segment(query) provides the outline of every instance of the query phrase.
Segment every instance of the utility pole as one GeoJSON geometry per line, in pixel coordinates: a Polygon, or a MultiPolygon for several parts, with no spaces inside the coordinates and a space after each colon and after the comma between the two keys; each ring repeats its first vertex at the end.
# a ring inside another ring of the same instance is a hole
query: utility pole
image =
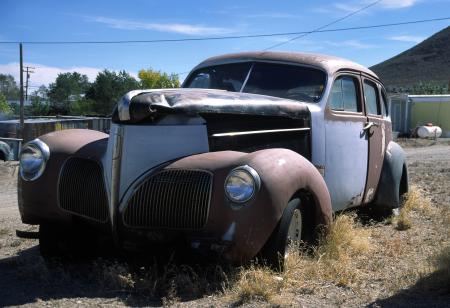
{"type": "Polygon", "coordinates": [[[20,100],[20,131],[19,138],[23,139],[24,129],[24,102],[23,83],[23,58],[22,43],[19,44],[20,52],[20,100]]]}
{"type": "Polygon", "coordinates": [[[28,99],[28,90],[30,74],[35,72],[30,69],[36,69],[33,67],[25,66],[26,70],[23,71],[26,72],[26,81],[25,90],[26,88],[25,93],[25,101],[29,100],[28,99]]]}

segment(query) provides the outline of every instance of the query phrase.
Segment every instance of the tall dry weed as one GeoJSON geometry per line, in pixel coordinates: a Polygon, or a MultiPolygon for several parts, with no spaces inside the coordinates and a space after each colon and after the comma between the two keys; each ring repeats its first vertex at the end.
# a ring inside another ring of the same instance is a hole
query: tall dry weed
{"type": "Polygon", "coordinates": [[[433,209],[430,204],[429,200],[424,197],[423,194],[419,188],[415,186],[412,186],[409,192],[404,196],[399,215],[393,218],[392,221],[396,229],[401,231],[406,230],[411,228],[413,224],[412,221],[412,212],[416,211],[422,214],[429,216],[433,214],[433,209]]]}
{"type": "Polygon", "coordinates": [[[234,296],[235,303],[245,303],[255,299],[263,300],[276,305],[279,299],[277,296],[282,290],[307,293],[313,293],[318,286],[326,282],[341,286],[350,286],[357,283],[363,277],[355,262],[360,259],[366,257],[373,246],[370,240],[370,231],[357,222],[355,215],[344,214],[337,216],[327,232],[320,238],[318,246],[314,249],[312,254],[299,251],[295,253],[290,253],[285,260],[285,269],[283,273],[275,273],[264,267],[258,267],[242,268],[236,282],[233,287],[232,292],[234,296]]]}

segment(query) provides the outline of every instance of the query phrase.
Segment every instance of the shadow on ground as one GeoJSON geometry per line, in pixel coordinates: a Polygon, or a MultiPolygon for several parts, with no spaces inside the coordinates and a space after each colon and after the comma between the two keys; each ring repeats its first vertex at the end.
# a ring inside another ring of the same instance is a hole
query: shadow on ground
{"type": "Polygon", "coordinates": [[[392,296],[382,300],[378,300],[368,305],[370,307],[403,307],[407,306],[414,307],[450,307],[450,294],[449,273],[441,270],[433,273],[418,280],[416,284],[407,289],[403,290],[392,296]]]}
{"type": "Polygon", "coordinates": [[[187,301],[203,297],[206,295],[216,293],[229,284],[229,279],[232,275],[233,270],[230,266],[209,262],[205,264],[205,260],[201,260],[201,264],[197,264],[191,260],[180,262],[183,256],[159,256],[152,258],[140,256],[135,257],[131,260],[118,255],[111,255],[106,257],[85,259],[67,258],[63,260],[53,259],[47,262],[40,256],[38,245],[19,252],[16,256],[0,260],[0,306],[31,304],[49,300],[87,298],[97,298],[104,303],[105,299],[117,300],[124,305],[137,306],[158,306],[175,301],[187,301]]]}

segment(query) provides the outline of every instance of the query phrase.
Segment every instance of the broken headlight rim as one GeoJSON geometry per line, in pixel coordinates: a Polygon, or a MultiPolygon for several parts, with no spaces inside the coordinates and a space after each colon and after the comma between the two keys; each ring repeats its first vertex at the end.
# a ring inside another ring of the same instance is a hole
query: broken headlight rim
{"type": "Polygon", "coordinates": [[[247,165],[237,167],[230,171],[225,181],[224,188],[226,196],[232,203],[239,204],[243,204],[251,200],[256,194],[259,190],[261,185],[261,181],[258,173],[254,169],[247,165]]]}
{"type": "Polygon", "coordinates": [[[39,178],[43,173],[45,169],[48,160],[50,156],[50,151],[48,145],[42,141],[38,139],[34,139],[23,146],[20,154],[19,163],[19,170],[21,178],[25,181],[33,181],[39,178]]]}

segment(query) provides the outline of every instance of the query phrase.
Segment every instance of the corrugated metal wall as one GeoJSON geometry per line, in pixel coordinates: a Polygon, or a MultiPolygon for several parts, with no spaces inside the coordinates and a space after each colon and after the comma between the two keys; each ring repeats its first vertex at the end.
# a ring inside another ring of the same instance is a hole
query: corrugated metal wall
{"type": "MultiPolygon", "coordinates": [[[[23,141],[26,142],[36,138],[41,135],[51,132],[60,130],[77,128],[82,129],[89,129],[101,131],[109,134],[110,126],[110,118],[85,118],[81,117],[77,118],[63,118],[47,117],[49,118],[27,119],[24,124],[24,128],[23,141]]],[[[19,125],[18,121],[0,121],[0,137],[17,138],[19,137],[19,125]]]]}

